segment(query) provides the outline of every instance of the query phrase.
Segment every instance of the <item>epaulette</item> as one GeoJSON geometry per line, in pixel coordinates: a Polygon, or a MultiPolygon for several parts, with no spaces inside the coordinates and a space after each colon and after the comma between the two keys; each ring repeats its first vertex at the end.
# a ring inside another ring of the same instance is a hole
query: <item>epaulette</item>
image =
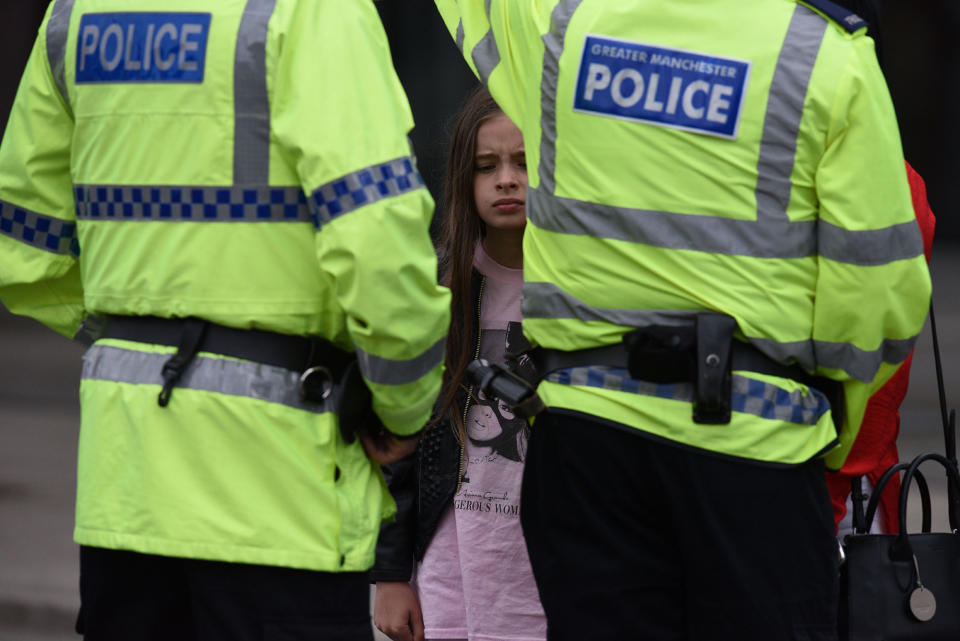
{"type": "Polygon", "coordinates": [[[868,25],[860,16],[841,6],[829,0],[800,0],[805,4],[809,5],[835,21],[843,28],[851,34],[868,25]]]}

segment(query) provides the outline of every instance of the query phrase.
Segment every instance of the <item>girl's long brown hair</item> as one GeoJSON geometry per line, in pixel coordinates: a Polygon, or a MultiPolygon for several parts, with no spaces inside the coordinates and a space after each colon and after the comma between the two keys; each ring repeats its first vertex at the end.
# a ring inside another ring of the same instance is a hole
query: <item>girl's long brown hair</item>
{"type": "Polygon", "coordinates": [[[473,335],[479,320],[474,318],[471,284],[472,267],[475,249],[485,232],[485,228],[477,210],[474,195],[477,132],[483,123],[503,112],[484,86],[479,86],[470,93],[457,115],[451,132],[449,149],[443,183],[442,204],[445,215],[441,228],[440,261],[440,282],[451,289],[451,323],[446,342],[446,367],[443,375],[442,408],[437,415],[438,419],[448,415],[455,434],[461,444],[465,442],[465,429],[462,412],[456,401],[457,392],[463,384],[465,369],[474,356],[473,335]]]}

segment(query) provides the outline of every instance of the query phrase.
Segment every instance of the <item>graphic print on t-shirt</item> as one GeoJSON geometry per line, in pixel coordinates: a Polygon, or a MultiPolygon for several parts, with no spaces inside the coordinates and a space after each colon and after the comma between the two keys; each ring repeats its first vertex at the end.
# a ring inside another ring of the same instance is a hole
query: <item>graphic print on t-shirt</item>
{"type": "MultiPolygon", "coordinates": [[[[480,395],[471,402],[466,415],[466,469],[460,491],[454,499],[454,508],[459,511],[500,514],[512,517],[519,517],[519,483],[526,454],[530,430],[528,422],[515,414],[512,409],[499,399],[480,395]]],[[[491,362],[503,362],[510,325],[519,323],[509,322],[506,329],[484,329],[481,336],[481,355],[491,362]]]]}
{"type": "Polygon", "coordinates": [[[471,461],[483,457],[490,461],[494,461],[501,457],[521,464],[526,458],[526,443],[529,437],[529,424],[519,417],[500,399],[486,397],[481,393],[468,411],[467,420],[467,436],[472,446],[470,455],[471,461]]]}
{"type": "MultiPolygon", "coordinates": [[[[472,446],[470,454],[471,459],[484,455],[483,448],[489,448],[488,460],[492,461],[499,457],[521,463],[525,460],[527,438],[529,438],[529,425],[527,421],[517,416],[510,407],[498,398],[488,398],[480,393],[468,410],[466,427],[467,435],[472,446]]],[[[485,330],[481,340],[481,352],[489,353],[497,360],[487,359],[493,362],[502,362],[510,330],[485,330]],[[488,341],[492,349],[484,350],[488,341]],[[493,355],[494,351],[499,351],[499,358],[493,355]],[[493,345],[500,346],[498,350],[493,345]]],[[[510,325],[520,325],[511,321],[510,325]]]]}

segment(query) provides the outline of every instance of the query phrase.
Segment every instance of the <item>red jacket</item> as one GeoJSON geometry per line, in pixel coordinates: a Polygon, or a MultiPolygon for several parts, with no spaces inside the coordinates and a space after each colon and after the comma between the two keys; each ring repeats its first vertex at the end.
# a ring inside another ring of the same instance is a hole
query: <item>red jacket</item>
{"type": "MultiPolygon", "coordinates": [[[[874,486],[885,470],[900,461],[896,442],[899,430],[899,408],[906,394],[912,357],[912,352],[890,380],[870,398],[861,427],[850,453],[841,470],[835,473],[827,473],[827,484],[833,506],[835,524],[839,524],[846,512],[846,502],[851,490],[851,482],[854,477],[865,475],[874,486]]],[[[906,163],[907,172],[915,214],[922,233],[926,258],[929,263],[935,224],[935,218],[928,202],[924,181],[910,165],[906,163]]],[[[886,533],[896,532],[899,528],[897,509],[899,490],[899,476],[891,478],[880,500],[878,508],[886,533]]]]}

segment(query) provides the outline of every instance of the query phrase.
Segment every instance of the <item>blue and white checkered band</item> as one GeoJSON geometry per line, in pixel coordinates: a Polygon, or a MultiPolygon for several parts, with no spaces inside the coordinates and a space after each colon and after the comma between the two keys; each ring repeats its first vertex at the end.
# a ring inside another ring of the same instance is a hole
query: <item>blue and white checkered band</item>
{"type": "Polygon", "coordinates": [[[299,187],[250,187],[127,186],[75,185],[75,193],[78,219],[95,220],[226,222],[310,222],[310,216],[305,196],[299,187]]]}
{"type": "Polygon", "coordinates": [[[369,167],[346,175],[319,187],[311,194],[310,202],[315,224],[318,228],[337,217],[371,203],[424,187],[424,182],[410,157],[402,157],[386,163],[369,167]]]}
{"type": "Polygon", "coordinates": [[[39,249],[53,253],[79,256],[76,223],[29,211],[7,202],[0,201],[0,234],[39,249]]]}
{"type": "MultiPolygon", "coordinates": [[[[734,411],[759,416],[763,418],[805,425],[815,425],[823,415],[830,410],[829,400],[819,391],[810,387],[805,394],[800,389],[789,392],[772,384],[734,374],[731,381],[731,406],[734,411]]],[[[663,384],[636,380],[629,377],[627,369],[596,366],[564,369],[551,374],[544,379],[549,382],[570,385],[585,386],[681,401],[692,402],[694,398],[694,383],[679,383],[663,384]]]]}
{"type": "Polygon", "coordinates": [[[731,139],[736,139],[745,93],[752,64],[748,61],[684,50],[621,40],[602,36],[588,35],[584,43],[577,80],[574,111],[632,121],[636,121],[731,139]]]}
{"type": "Polygon", "coordinates": [[[77,40],[75,80],[76,84],[91,83],[201,83],[204,77],[207,44],[210,30],[211,13],[168,13],[134,12],[130,13],[88,13],[81,16],[77,40]]]}

